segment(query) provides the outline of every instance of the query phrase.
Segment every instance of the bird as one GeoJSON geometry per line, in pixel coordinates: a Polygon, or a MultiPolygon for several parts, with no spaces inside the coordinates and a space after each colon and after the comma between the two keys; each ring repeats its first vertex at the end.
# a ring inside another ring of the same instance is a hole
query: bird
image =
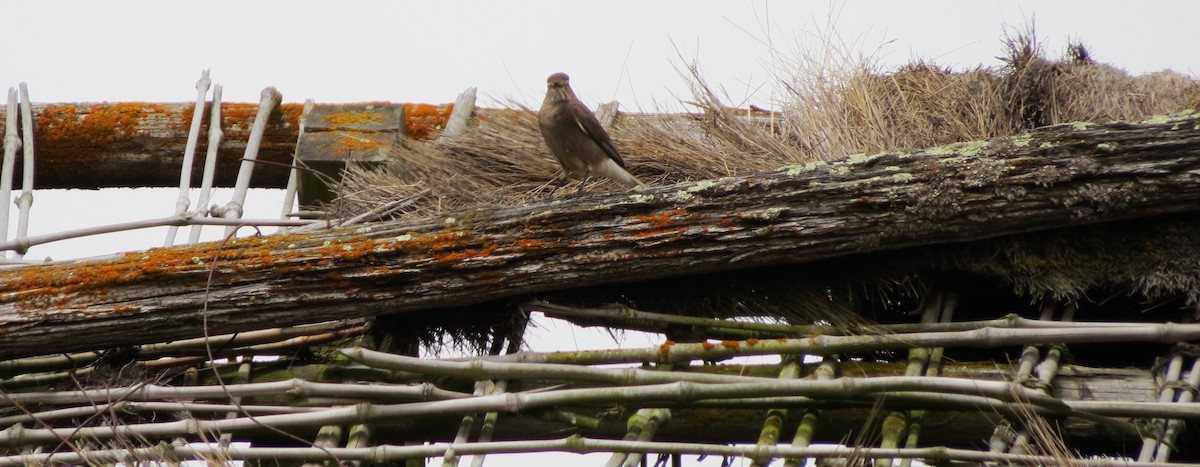
{"type": "Polygon", "coordinates": [[[558,72],[547,77],[547,93],[538,114],[538,123],[546,145],[562,166],[563,172],[557,181],[560,188],[571,174],[584,179],[578,190],[581,191],[591,177],[597,174],[629,187],[639,186],[644,184],[626,170],[624,161],[614,146],[608,134],[591,110],[577,98],[569,83],[569,77],[566,73],[558,72]]]}

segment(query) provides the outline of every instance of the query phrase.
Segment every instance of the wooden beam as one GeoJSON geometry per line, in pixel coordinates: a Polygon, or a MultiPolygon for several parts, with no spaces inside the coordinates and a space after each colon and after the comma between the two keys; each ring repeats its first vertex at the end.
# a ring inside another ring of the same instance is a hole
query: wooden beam
{"type": "Polygon", "coordinates": [[[0,358],[128,345],[356,317],[464,305],[546,291],[820,260],[834,257],[1126,219],[1195,211],[1200,204],[1200,114],[1138,123],[1059,125],[1008,138],[957,144],[916,152],[853,156],[842,162],[789,166],[771,172],[576,197],[505,209],[478,209],[424,220],[378,223],[337,230],[267,236],[124,254],[118,258],[0,270],[0,358]]]}
{"type": "MultiPolygon", "coordinates": [[[[34,105],[34,133],[37,156],[35,184],[38,189],[55,188],[160,187],[177,186],[180,166],[195,103],[160,103],[124,102],[120,103],[59,103],[34,105]]],[[[242,157],[257,108],[256,103],[223,103],[221,119],[225,137],[219,150],[215,186],[232,186],[236,178],[238,159],[242,157]]],[[[302,104],[286,103],[270,116],[258,158],[265,161],[290,164],[296,149],[302,104]]],[[[403,104],[408,118],[407,126],[421,130],[413,136],[422,139],[432,138],[440,131],[452,109],[451,105],[403,104]]],[[[288,174],[287,168],[264,164],[252,178],[253,187],[280,188],[286,185],[288,174]]],[[[196,187],[202,174],[203,158],[197,158],[193,171],[196,187]]],[[[203,154],[207,149],[207,125],[204,125],[197,152],[203,154]]],[[[351,111],[380,103],[346,104],[351,111]]],[[[7,120],[6,112],[0,107],[0,126],[7,120]]]]}

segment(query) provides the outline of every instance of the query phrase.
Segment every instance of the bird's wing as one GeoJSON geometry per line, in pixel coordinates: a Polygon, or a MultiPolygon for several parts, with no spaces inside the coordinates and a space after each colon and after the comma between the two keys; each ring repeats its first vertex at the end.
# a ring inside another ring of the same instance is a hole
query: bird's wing
{"type": "Polygon", "coordinates": [[[613,160],[624,169],[625,164],[622,158],[615,148],[607,132],[599,122],[595,115],[581,103],[577,101],[572,101],[570,107],[570,113],[577,126],[587,135],[613,160]]]}

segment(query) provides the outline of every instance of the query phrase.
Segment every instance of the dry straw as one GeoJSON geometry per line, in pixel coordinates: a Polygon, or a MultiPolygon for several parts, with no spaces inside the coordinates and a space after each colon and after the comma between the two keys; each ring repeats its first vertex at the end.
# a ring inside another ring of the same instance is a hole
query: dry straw
{"type": "MultiPolygon", "coordinates": [[[[1049,59],[1031,29],[1006,38],[1004,66],[957,71],[920,61],[889,72],[865,58],[827,53],[786,63],[781,88],[787,90],[776,114],[727,108],[694,64],[683,69],[691,84],[692,100],[684,103],[699,109],[691,114],[623,114],[609,131],[635,176],[655,185],[771,170],[787,164],[841,159],[853,154],[912,150],[951,143],[1011,135],[1034,127],[1076,121],[1142,120],[1153,115],[1179,111],[1200,104],[1200,81],[1169,70],[1135,77],[1118,68],[1095,62],[1082,44],[1072,44],[1062,58],[1049,59]]],[[[388,170],[352,173],[348,179],[345,199],[350,216],[397,199],[413,198],[411,205],[391,217],[431,215],[468,206],[518,205],[549,195],[558,166],[541,141],[534,110],[515,103],[508,108],[480,112],[476,126],[461,135],[428,142],[413,141],[393,154],[394,160],[388,170]]],[[[616,189],[605,181],[597,181],[591,190],[616,189]]]]}

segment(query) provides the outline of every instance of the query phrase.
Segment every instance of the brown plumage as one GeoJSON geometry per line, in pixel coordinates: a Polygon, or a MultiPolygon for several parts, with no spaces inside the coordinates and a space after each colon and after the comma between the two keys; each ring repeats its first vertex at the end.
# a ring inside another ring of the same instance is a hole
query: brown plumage
{"type": "Polygon", "coordinates": [[[586,183],[592,175],[600,175],[630,187],[643,184],[627,171],[623,160],[615,148],[609,136],[590,109],[577,98],[570,86],[568,75],[560,72],[550,75],[547,80],[548,89],[538,116],[540,130],[550,151],[559,161],[564,171],[559,183],[565,183],[567,175],[579,176],[586,183]]]}

